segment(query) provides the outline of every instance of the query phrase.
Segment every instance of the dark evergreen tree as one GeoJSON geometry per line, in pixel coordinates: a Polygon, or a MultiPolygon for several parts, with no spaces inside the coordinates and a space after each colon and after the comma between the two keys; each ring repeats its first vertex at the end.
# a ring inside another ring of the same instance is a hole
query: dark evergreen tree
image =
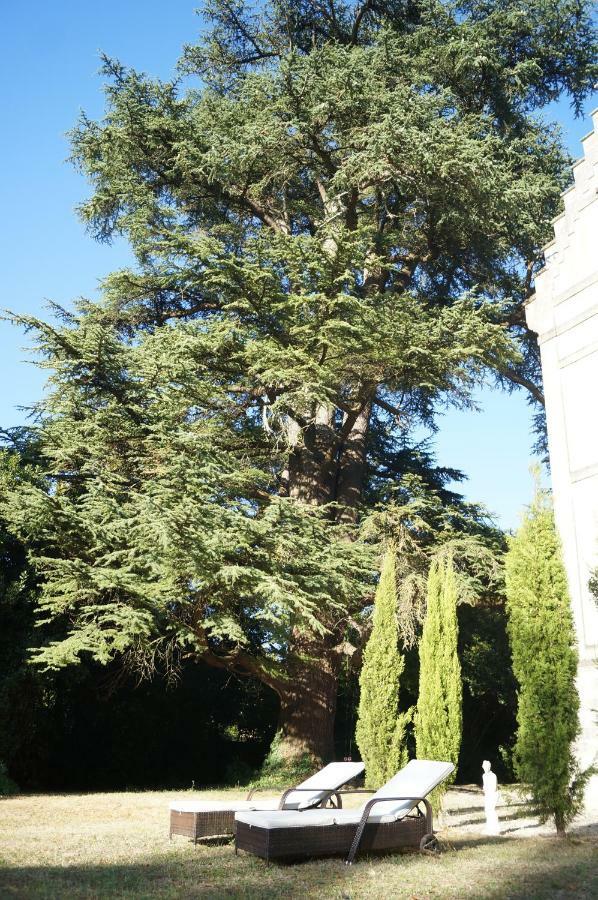
{"type": "MultiPolygon", "coordinates": [[[[27,547],[10,532],[6,521],[0,515],[0,794],[14,789],[14,761],[21,758],[25,768],[33,769],[37,763],[35,743],[43,724],[47,703],[43,677],[28,664],[29,647],[36,643],[34,615],[38,590],[34,572],[27,559],[27,547]]],[[[44,486],[35,444],[26,428],[0,431],[0,500],[14,487],[37,485],[44,486]]]]}

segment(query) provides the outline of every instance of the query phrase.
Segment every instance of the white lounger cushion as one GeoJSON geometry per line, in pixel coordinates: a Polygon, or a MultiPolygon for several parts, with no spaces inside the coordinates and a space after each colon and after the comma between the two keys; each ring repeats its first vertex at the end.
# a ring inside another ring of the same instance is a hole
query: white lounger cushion
{"type": "MultiPolygon", "coordinates": [[[[362,814],[362,808],[344,810],[340,809],[295,811],[276,811],[262,812],[249,810],[236,812],[234,820],[256,827],[271,829],[279,828],[350,824],[355,826],[359,824],[362,814]]],[[[397,817],[393,815],[376,815],[373,811],[368,820],[372,822],[394,822],[397,817]]]]}
{"type": "MultiPolygon", "coordinates": [[[[344,825],[358,825],[362,817],[363,811],[363,806],[352,809],[342,809],[334,811],[335,819],[335,824],[344,825]]],[[[376,811],[375,806],[368,817],[368,822],[377,823],[395,822],[399,816],[392,814],[381,814],[376,811]]],[[[405,812],[409,812],[408,808],[405,812]]]]}
{"type": "MultiPolygon", "coordinates": [[[[389,801],[375,804],[368,818],[368,822],[378,823],[391,822],[403,817],[413,808],[415,799],[425,797],[453,771],[454,767],[452,763],[426,760],[412,760],[370,798],[397,797],[414,798],[401,801],[389,801]]],[[[299,814],[285,811],[275,811],[267,813],[246,811],[238,811],[235,816],[236,820],[255,827],[276,828],[339,824],[358,824],[369,799],[357,809],[323,810],[307,810],[299,814]]]]}
{"type": "Polygon", "coordinates": [[[334,825],[337,809],[323,810],[316,809],[303,811],[288,811],[250,812],[236,812],[235,821],[246,823],[254,827],[259,827],[268,829],[313,826],[314,825],[334,825]]]}
{"type": "Polygon", "coordinates": [[[285,802],[285,807],[303,810],[313,806],[324,798],[329,791],[340,787],[360,774],[366,768],[362,762],[335,762],[329,764],[301,784],[300,788],[315,788],[314,792],[299,791],[289,794],[285,802]]]}
{"type": "MultiPolygon", "coordinates": [[[[313,791],[294,791],[289,794],[285,802],[285,809],[295,809],[304,810],[314,806],[324,798],[328,792],[341,787],[361,773],[365,767],[362,762],[337,762],[329,764],[297,786],[303,788],[313,788],[313,791]]],[[[280,797],[257,798],[249,800],[197,801],[191,800],[173,801],[170,805],[170,810],[179,812],[260,811],[277,810],[280,797]]]]}
{"type": "Polygon", "coordinates": [[[272,810],[277,808],[279,800],[278,796],[268,798],[258,798],[250,800],[210,801],[177,801],[170,803],[170,810],[178,812],[195,812],[199,813],[204,812],[266,810],[272,810]]]}
{"type": "MultiPolygon", "coordinates": [[[[412,798],[425,797],[453,771],[454,765],[449,762],[422,760],[412,760],[373,795],[372,799],[383,797],[403,797],[412,798]]],[[[396,818],[406,814],[413,805],[408,802],[394,801],[376,804],[371,813],[379,816],[390,815],[396,818]]]]}

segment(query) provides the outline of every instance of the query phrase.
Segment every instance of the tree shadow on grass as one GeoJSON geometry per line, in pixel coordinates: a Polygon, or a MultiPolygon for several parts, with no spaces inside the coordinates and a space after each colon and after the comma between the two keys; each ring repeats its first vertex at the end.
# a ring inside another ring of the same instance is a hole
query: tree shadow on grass
{"type": "Polygon", "coordinates": [[[411,853],[389,856],[363,856],[349,869],[340,858],[305,862],[299,865],[266,865],[264,861],[244,854],[238,857],[215,851],[177,853],[137,860],[131,863],[60,866],[24,866],[0,869],[0,897],[31,900],[65,898],[76,900],[117,897],[126,900],[133,898],[232,898],[289,899],[313,897],[334,898],[437,896],[481,900],[562,900],[566,897],[587,900],[598,896],[598,871],[595,863],[598,841],[586,840],[480,838],[443,841],[444,852],[432,859],[411,853]]]}
{"type": "MultiPolygon", "coordinates": [[[[199,856],[173,862],[64,866],[19,867],[0,869],[0,897],[22,900],[56,900],[63,898],[70,900],[87,900],[114,897],[124,900],[139,898],[150,900],[174,900],[180,898],[257,898],[269,900],[310,896],[301,873],[302,866],[267,866],[263,860],[227,861],[224,866],[202,865],[199,856]]],[[[338,866],[326,868],[326,875],[317,886],[320,890],[330,889],[332,896],[341,896],[350,872],[339,859],[338,866]]],[[[313,887],[314,877],[312,872],[309,881],[313,887]]]]}
{"type": "MultiPolygon", "coordinates": [[[[476,813],[483,813],[484,810],[483,797],[481,801],[477,806],[459,807],[447,807],[446,811],[449,815],[454,816],[476,813]]],[[[509,810],[522,807],[529,808],[530,804],[526,801],[520,802],[510,802],[507,804],[500,804],[498,807],[498,811],[505,810],[509,810]]]]}
{"type": "Polygon", "coordinates": [[[451,793],[460,794],[472,794],[484,797],[483,796],[483,792],[481,787],[474,785],[451,785],[450,789],[451,793]]]}
{"type": "MultiPolygon", "coordinates": [[[[505,823],[532,818],[535,818],[533,813],[527,806],[523,809],[516,810],[505,815],[499,808],[498,813],[500,823],[505,823]]],[[[453,827],[458,828],[462,826],[475,825],[483,825],[485,822],[485,816],[482,809],[481,815],[475,818],[464,820],[457,820],[453,827]]],[[[534,821],[531,826],[518,826],[521,827],[536,827],[538,823],[534,821]]],[[[510,811],[512,807],[506,808],[510,811]]]]}
{"type": "MultiPolygon", "coordinates": [[[[545,849],[537,848],[529,855],[525,865],[514,877],[506,871],[504,884],[487,891],[482,895],[487,900],[552,900],[570,900],[575,897],[579,900],[594,900],[598,895],[598,867],[595,862],[598,855],[598,846],[594,841],[592,853],[588,853],[584,860],[575,859],[567,860],[562,858],[555,862],[554,857],[554,845],[563,839],[547,837],[545,849]]],[[[582,841],[566,841],[562,842],[571,846],[582,841]]],[[[567,849],[561,845],[561,852],[567,849]]]]}

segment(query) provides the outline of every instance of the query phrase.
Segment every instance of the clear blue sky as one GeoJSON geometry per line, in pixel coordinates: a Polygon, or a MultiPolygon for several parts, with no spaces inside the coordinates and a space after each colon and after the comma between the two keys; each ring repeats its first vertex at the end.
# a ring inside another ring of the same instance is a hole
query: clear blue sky
{"type": "MultiPolygon", "coordinates": [[[[165,78],[171,74],[183,43],[193,41],[200,27],[194,8],[201,0],[106,0],[95,4],[62,0],[55,4],[33,0],[26,4],[10,3],[4,10],[0,49],[3,137],[0,147],[0,251],[2,259],[2,293],[0,307],[42,315],[44,302],[49,299],[67,306],[77,296],[94,296],[99,278],[129,260],[125,244],[98,245],[86,235],[73,210],[86,194],[86,183],[65,160],[69,153],[65,133],[73,126],[82,108],[93,117],[101,116],[103,100],[98,72],[100,50],[134,67],[165,78]]],[[[531,491],[530,416],[524,395],[484,390],[479,396],[482,412],[447,412],[435,441],[439,463],[462,469],[469,477],[463,491],[469,499],[485,503],[504,527],[514,527],[531,491]]],[[[45,375],[27,360],[27,337],[6,322],[0,322],[0,427],[23,423],[27,414],[22,408],[40,399],[45,375]]],[[[574,120],[565,102],[554,107],[553,116],[562,124],[572,155],[580,154],[579,140],[590,128],[589,118],[574,120]]]]}

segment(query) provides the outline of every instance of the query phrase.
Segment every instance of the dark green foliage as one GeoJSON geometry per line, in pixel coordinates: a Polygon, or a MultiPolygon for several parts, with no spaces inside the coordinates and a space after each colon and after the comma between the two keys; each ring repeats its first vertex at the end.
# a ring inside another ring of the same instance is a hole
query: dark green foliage
{"type": "MultiPolygon", "coordinates": [[[[259,685],[233,679],[224,672],[191,663],[183,666],[176,682],[172,684],[158,675],[140,684],[116,666],[83,665],[74,670],[63,670],[54,678],[55,693],[45,736],[47,743],[43,749],[42,770],[35,773],[37,784],[51,790],[100,790],[156,788],[188,788],[230,783],[248,783],[262,763],[274,730],[276,714],[276,696],[259,685]]],[[[31,785],[33,773],[27,772],[31,785]]]]}
{"type": "Polygon", "coordinates": [[[0,796],[5,796],[19,793],[18,785],[9,777],[7,767],[4,762],[0,760],[0,796]]]}
{"type": "Polygon", "coordinates": [[[366,767],[366,784],[370,787],[380,787],[407,762],[406,729],[412,713],[399,713],[399,692],[401,677],[404,667],[404,659],[399,649],[398,604],[396,584],[395,547],[391,546],[384,555],[379,583],[376,592],[372,617],[372,631],[365,648],[360,679],[360,699],[356,732],[356,742],[366,767]]]}
{"type": "Polygon", "coordinates": [[[573,752],[573,744],[579,730],[578,716],[579,702],[575,681],[577,666],[574,628],[566,577],[550,499],[538,487],[533,504],[525,513],[521,527],[511,540],[506,560],[507,607],[514,673],[519,685],[517,720],[518,728],[514,754],[515,769],[520,780],[528,786],[542,820],[553,819],[558,833],[562,833],[580,808],[584,787],[573,752]]]}
{"type": "MultiPolygon", "coordinates": [[[[28,708],[31,699],[24,695],[22,709],[35,726],[33,746],[26,753],[22,749],[10,759],[10,774],[23,790],[73,791],[163,788],[185,789],[220,784],[250,783],[262,763],[273,735],[276,721],[276,697],[258,684],[232,679],[227,674],[192,663],[184,665],[174,685],[158,675],[141,683],[114,665],[104,667],[84,664],[44,678],[44,705],[28,708]]],[[[22,742],[25,729],[17,717],[8,722],[6,738],[22,742]]]]}
{"type": "MultiPolygon", "coordinates": [[[[45,680],[28,664],[29,648],[39,640],[34,627],[34,615],[38,593],[36,581],[32,568],[27,561],[27,547],[9,532],[7,523],[0,514],[0,760],[24,788],[27,782],[20,777],[23,771],[33,772],[39,761],[40,741],[48,706],[45,680]],[[21,768],[14,766],[17,760],[23,764],[21,768]]],[[[44,483],[39,470],[39,457],[35,443],[25,429],[15,429],[0,434],[0,499],[17,486],[40,486],[44,483]]],[[[4,775],[6,786],[12,782],[4,775]]],[[[35,544],[28,548],[34,552],[35,544]]]]}
{"type": "Polygon", "coordinates": [[[455,771],[442,787],[433,792],[433,805],[437,808],[447,783],[455,780],[462,737],[462,691],[461,668],[458,655],[457,582],[451,558],[443,558],[433,562],[430,568],[426,614],[419,646],[420,669],[419,680],[419,691],[415,721],[415,731],[417,758],[449,761],[454,763],[455,771]]]}
{"type": "MultiPolygon", "coordinates": [[[[261,763],[275,729],[276,697],[256,682],[241,681],[223,672],[185,661],[169,678],[157,672],[151,680],[140,684],[117,661],[105,667],[90,662],[87,656],[80,667],[45,673],[29,664],[30,649],[48,640],[64,638],[65,624],[59,619],[35,629],[34,615],[38,589],[26,556],[26,548],[8,532],[0,520],[0,762],[0,792],[13,792],[16,783],[24,790],[81,790],[154,787],[183,787],[250,779],[261,763]]],[[[22,488],[39,482],[40,460],[34,440],[21,430],[5,434],[5,448],[0,453],[0,489],[6,490],[18,483],[22,488]]]]}
{"type": "Polygon", "coordinates": [[[353,660],[347,659],[339,674],[336,715],[335,720],[335,748],[334,759],[339,760],[354,760],[359,758],[359,753],[355,739],[355,731],[358,713],[359,697],[359,667],[355,665],[353,660]]]}
{"type": "Polygon", "coordinates": [[[457,780],[462,783],[479,783],[481,779],[481,761],[489,759],[500,783],[514,780],[511,762],[512,746],[516,729],[516,685],[512,670],[511,653],[506,628],[507,622],[503,599],[498,595],[493,601],[484,598],[476,605],[463,604],[458,607],[459,635],[459,657],[461,662],[463,686],[463,732],[457,780]]]}
{"type": "MultiPolygon", "coordinates": [[[[322,758],[331,754],[336,686],[351,641],[358,648],[363,610],[370,606],[380,534],[370,524],[377,503],[417,506],[446,486],[447,473],[434,472],[412,448],[411,426],[433,425],[437,408],[470,402],[472,388],[487,376],[537,392],[537,353],[524,325],[523,308],[568,175],[568,160],[555,131],[532,113],[565,90],[578,105],[597,78],[588,3],[475,1],[455,7],[433,0],[368,4],[272,3],[251,9],[240,0],[212,0],[207,9],[208,27],[199,46],[186,48],[181,66],[192,81],[158,82],[105,59],[107,113],[99,123],[84,117],[73,134],[73,157],[93,186],[80,214],[100,241],[122,234],[131,244],[137,265],[107,277],[100,302],[81,301],[53,326],[23,316],[20,321],[34,330],[52,381],[40,430],[47,485],[19,483],[2,500],[2,512],[17,538],[41,549],[30,556],[42,583],[41,616],[59,625],[35,657],[53,669],[91,657],[103,665],[115,659],[149,675],[157,658],[175,668],[186,655],[261,681],[278,693],[286,749],[322,758]],[[295,684],[301,684],[305,727],[299,740],[288,717],[297,714],[295,684]],[[324,721],[305,734],[323,697],[319,674],[325,673],[324,721]]],[[[443,492],[448,508],[431,521],[423,543],[443,542],[481,517],[443,492]]]]}
{"type": "Polygon", "coordinates": [[[8,795],[18,793],[18,787],[7,774],[7,769],[4,763],[0,760],[0,795],[8,795]]]}

